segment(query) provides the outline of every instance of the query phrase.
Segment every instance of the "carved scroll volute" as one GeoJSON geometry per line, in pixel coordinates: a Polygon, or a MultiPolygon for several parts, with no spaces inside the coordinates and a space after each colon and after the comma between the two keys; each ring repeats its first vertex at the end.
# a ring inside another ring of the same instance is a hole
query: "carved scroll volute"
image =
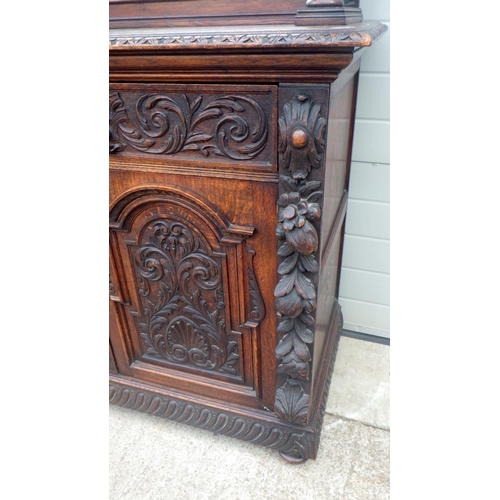
{"type": "Polygon", "coordinates": [[[318,222],[321,216],[322,184],[322,174],[319,170],[323,165],[326,123],[326,105],[316,101],[308,91],[298,91],[282,107],[282,115],[279,120],[280,136],[279,152],[280,182],[280,195],[278,201],[278,219],[276,235],[279,241],[279,277],[275,292],[275,305],[278,317],[278,334],[279,340],[276,350],[278,362],[278,387],[275,404],[276,413],[282,418],[297,423],[306,423],[309,400],[311,350],[309,346],[313,343],[316,305],[316,290],[319,267],[316,255],[319,247],[318,222]]]}
{"type": "Polygon", "coordinates": [[[126,144],[120,140],[120,130],[128,121],[127,113],[122,100],[118,93],[110,91],[109,94],[109,153],[112,154],[125,150],[126,144]]]}
{"type": "Polygon", "coordinates": [[[216,156],[238,161],[249,161],[259,156],[266,149],[269,134],[268,117],[258,100],[246,95],[187,94],[176,92],[149,93],[129,93],[128,106],[124,97],[128,92],[109,91],[109,153],[121,152],[127,148],[143,153],[158,155],[176,155],[190,153],[200,154],[204,157],[216,156]]]}
{"type": "Polygon", "coordinates": [[[255,329],[265,317],[266,311],[264,302],[255,272],[253,261],[255,255],[255,251],[247,248],[247,265],[248,287],[248,291],[250,302],[248,309],[248,316],[244,325],[255,329]]]}

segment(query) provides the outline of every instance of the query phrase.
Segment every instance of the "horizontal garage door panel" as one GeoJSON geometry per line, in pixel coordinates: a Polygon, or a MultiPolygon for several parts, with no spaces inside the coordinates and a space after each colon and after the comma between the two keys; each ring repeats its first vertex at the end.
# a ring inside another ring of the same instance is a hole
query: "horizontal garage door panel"
{"type": "Polygon", "coordinates": [[[346,235],[344,242],[343,267],[381,273],[390,273],[390,241],[350,235],[346,235]]]}
{"type": "Polygon", "coordinates": [[[375,335],[388,338],[390,329],[390,308],[387,306],[357,301],[348,298],[340,297],[339,302],[342,308],[344,320],[344,329],[359,332],[375,335]]]}

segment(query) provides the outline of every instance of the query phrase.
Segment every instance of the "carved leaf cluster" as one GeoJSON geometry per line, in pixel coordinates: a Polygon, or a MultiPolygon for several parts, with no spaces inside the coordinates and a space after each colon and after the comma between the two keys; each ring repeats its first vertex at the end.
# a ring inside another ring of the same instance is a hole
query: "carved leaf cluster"
{"type": "Polygon", "coordinates": [[[319,219],[322,211],[316,202],[323,194],[318,189],[322,184],[318,181],[295,181],[287,177],[282,177],[282,184],[291,190],[282,194],[278,202],[278,224],[276,234],[280,240],[284,240],[279,248],[278,253],[282,258],[278,270],[280,277],[274,293],[276,298],[275,305],[280,318],[278,329],[280,340],[276,349],[276,355],[279,361],[279,370],[287,373],[290,377],[305,380],[309,375],[310,352],[307,344],[313,343],[313,333],[311,328],[314,324],[313,312],[316,308],[316,292],[314,284],[306,275],[317,273],[320,267],[313,254],[318,248],[318,236],[316,230],[310,221],[319,219]]]}
{"type": "Polygon", "coordinates": [[[297,423],[306,423],[309,398],[305,393],[301,382],[309,379],[311,355],[309,344],[313,344],[316,303],[316,289],[312,278],[320,271],[315,255],[319,246],[319,239],[315,224],[321,217],[320,201],[323,195],[320,181],[307,180],[312,168],[320,168],[324,151],[324,133],[326,121],[321,115],[321,106],[313,101],[307,92],[297,92],[291,101],[283,105],[283,115],[279,120],[280,133],[279,158],[281,171],[290,173],[291,177],[287,175],[280,175],[280,196],[278,200],[278,220],[275,237],[281,242],[278,251],[280,262],[278,269],[279,279],[274,291],[276,309],[279,321],[277,331],[280,338],[275,352],[278,360],[278,373],[285,373],[288,377],[276,393],[275,406],[276,412],[281,418],[297,423]]]}
{"type": "Polygon", "coordinates": [[[259,155],[266,147],[268,136],[268,124],[266,115],[259,103],[250,97],[231,95],[214,99],[204,104],[205,96],[189,97],[185,94],[144,94],[136,101],[134,113],[137,119],[129,117],[120,93],[110,92],[110,153],[120,151],[129,146],[144,153],[170,155],[192,151],[207,156],[211,153],[237,160],[249,160],[259,155]],[[205,122],[211,122],[209,128],[199,126],[205,122]]]}

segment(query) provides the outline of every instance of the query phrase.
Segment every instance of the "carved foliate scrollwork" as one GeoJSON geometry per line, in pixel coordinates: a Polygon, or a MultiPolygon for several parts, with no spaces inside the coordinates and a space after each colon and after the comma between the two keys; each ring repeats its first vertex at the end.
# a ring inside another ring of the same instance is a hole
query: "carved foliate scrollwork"
{"type": "Polygon", "coordinates": [[[139,319],[140,335],[146,345],[147,355],[172,362],[225,373],[236,374],[235,365],[239,357],[236,342],[227,340],[224,313],[225,308],[220,258],[214,256],[206,243],[186,224],[177,220],[161,219],[152,223],[147,227],[142,240],[142,246],[136,250],[134,258],[139,287],[145,317],[139,319]]]}
{"type": "Polygon", "coordinates": [[[129,146],[143,153],[171,155],[189,152],[197,152],[205,156],[212,154],[236,160],[250,160],[259,155],[266,146],[268,138],[268,119],[263,109],[257,101],[247,96],[230,95],[216,98],[199,95],[194,97],[183,94],[144,94],[136,101],[133,114],[127,110],[120,94],[115,91],[110,93],[110,153],[119,152],[129,146]]]}
{"type": "Polygon", "coordinates": [[[316,288],[312,278],[320,271],[315,255],[319,245],[319,238],[314,224],[321,218],[321,208],[318,202],[322,197],[321,182],[307,179],[312,170],[320,167],[323,160],[326,119],[321,116],[322,110],[306,92],[297,92],[290,102],[283,104],[283,116],[279,118],[280,132],[280,171],[291,175],[280,175],[280,196],[278,200],[278,219],[276,236],[280,242],[278,252],[280,263],[278,268],[279,280],[274,292],[276,309],[279,321],[278,328],[279,340],[276,350],[278,372],[287,374],[287,380],[277,391],[275,405],[276,412],[281,418],[298,423],[306,423],[309,398],[304,392],[301,382],[309,379],[311,355],[308,345],[313,342],[316,304],[316,288]]]}
{"type": "Polygon", "coordinates": [[[109,153],[116,153],[121,151],[127,147],[125,143],[121,141],[120,132],[121,128],[125,128],[128,121],[128,116],[122,100],[120,96],[117,92],[109,92],[109,153]]]}

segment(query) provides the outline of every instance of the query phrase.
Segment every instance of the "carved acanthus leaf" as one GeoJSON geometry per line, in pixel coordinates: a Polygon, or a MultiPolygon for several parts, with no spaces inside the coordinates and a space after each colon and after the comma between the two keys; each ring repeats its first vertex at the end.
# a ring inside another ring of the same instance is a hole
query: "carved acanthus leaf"
{"type": "Polygon", "coordinates": [[[285,384],[277,390],[276,396],[275,407],[276,412],[279,417],[294,423],[305,424],[307,420],[308,407],[309,403],[309,396],[305,394],[301,385],[300,382],[293,380],[288,380],[285,384]]]}

